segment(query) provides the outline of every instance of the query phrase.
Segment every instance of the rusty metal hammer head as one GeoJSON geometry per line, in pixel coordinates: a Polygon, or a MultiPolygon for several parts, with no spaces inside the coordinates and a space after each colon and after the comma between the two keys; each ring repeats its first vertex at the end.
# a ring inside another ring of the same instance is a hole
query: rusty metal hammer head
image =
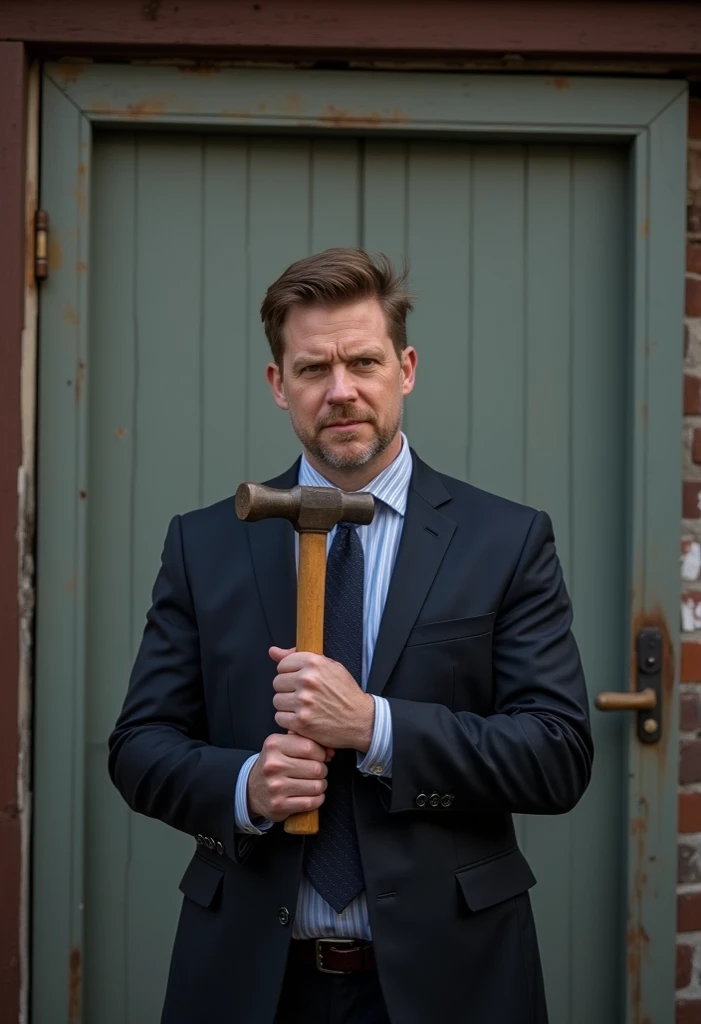
{"type": "Polygon", "coordinates": [[[374,514],[374,500],[371,494],[364,492],[348,492],[329,487],[296,486],[288,490],[271,488],[259,484],[247,482],[238,487],[235,498],[235,505],[238,518],[247,522],[254,522],[269,518],[284,518],[289,520],[299,533],[329,533],[339,521],[363,525],[370,524],[374,514]]]}

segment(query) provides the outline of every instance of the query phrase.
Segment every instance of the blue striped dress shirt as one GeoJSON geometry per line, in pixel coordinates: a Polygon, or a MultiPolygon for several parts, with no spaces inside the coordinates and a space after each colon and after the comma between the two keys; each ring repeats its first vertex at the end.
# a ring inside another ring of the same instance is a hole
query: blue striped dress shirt
{"type": "MultiPolygon", "coordinates": [[[[372,523],[358,528],[365,560],[362,688],[366,687],[381,620],[402,532],[412,470],[412,458],[406,438],[402,433],[402,447],[396,459],[361,490],[370,492],[377,501],[372,523]]],[[[371,939],[365,892],[361,893],[341,914],[337,914],[303,875],[293,929],[293,938],[337,937],[371,939]]],[[[358,754],[358,769],[367,775],[390,778],[392,765],[392,728],[389,704],[384,698],[374,695],[375,717],[371,744],[366,754],[358,754]]],[[[235,820],[238,831],[260,835],[272,826],[271,822],[251,823],[247,803],[247,782],[250,771],[257,758],[257,753],[245,762],[239,774],[235,795],[235,820]]],[[[314,469],[303,455],[297,480],[301,486],[333,486],[314,469]]],[[[329,547],[335,534],[335,528],[328,536],[329,547]]]]}

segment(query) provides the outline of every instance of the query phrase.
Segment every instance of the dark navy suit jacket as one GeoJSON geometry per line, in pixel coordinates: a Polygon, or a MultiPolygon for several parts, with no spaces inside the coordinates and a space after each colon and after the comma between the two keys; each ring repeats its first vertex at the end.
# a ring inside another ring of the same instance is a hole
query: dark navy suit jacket
{"type": "MultiPolygon", "coordinates": [[[[392,784],[356,773],[354,800],[376,958],[388,1012],[400,1024],[462,1019],[473,1024],[544,1024],[546,1017],[537,944],[528,893],[535,880],[515,838],[512,814],[559,814],[573,808],[589,783],[593,753],[584,678],[571,626],[572,616],[548,516],[433,471],[413,454],[414,466],[403,532],[367,687],[390,700],[393,730],[392,784]]],[[[272,1024],[282,981],[301,874],[304,840],[276,827],[262,837],[242,836],[234,830],[233,796],[239,768],[275,729],[269,645],[294,646],[296,593],[293,528],[283,519],[245,525],[236,518],[233,498],[171,520],[144,634],[121,715],[110,738],[110,775],[129,806],[193,836],[193,857],[180,884],[184,896],[163,1014],[164,1024],[214,1019],[245,1024],[272,1024]]],[[[297,465],[270,484],[287,488],[297,482],[297,465]]]]}

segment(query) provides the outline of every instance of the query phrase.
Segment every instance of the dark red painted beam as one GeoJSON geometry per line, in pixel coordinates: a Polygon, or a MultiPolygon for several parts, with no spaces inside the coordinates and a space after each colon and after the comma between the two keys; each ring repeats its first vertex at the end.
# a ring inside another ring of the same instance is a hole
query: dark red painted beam
{"type": "Polygon", "coordinates": [[[2,881],[2,909],[0,916],[0,1017],[9,1022],[17,1021],[19,1012],[20,840],[20,825],[17,809],[19,627],[18,613],[17,476],[21,458],[20,399],[20,364],[24,306],[25,190],[25,92],[27,71],[23,44],[0,42],[0,164],[0,358],[0,877],[2,881]]]}
{"type": "Polygon", "coordinates": [[[23,40],[33,45],[79,50],[101,47],[165,49],[169,48],[303,52],[318,55],[383,53],[389,55],[430,54],[441,57],[464,55],[491,56],[514,53],[532,57],[545,56],[683,58],[701,56],[701,4],[696,0],[685,2],[639,0],[387,0],[145,0],[2,0],[0,7],[0,39],[23,40]]]}

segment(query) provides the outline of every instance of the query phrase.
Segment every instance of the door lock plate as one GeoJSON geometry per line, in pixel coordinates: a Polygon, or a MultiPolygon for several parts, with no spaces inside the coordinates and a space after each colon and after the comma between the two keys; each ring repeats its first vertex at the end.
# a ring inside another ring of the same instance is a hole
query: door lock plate
{"type": "Polygon", "coordinates": [[[637,715],[637,732],[639,741],[648,744],[659,742],[662,730],[662,688],[663,642],[660,630],[652,627],[646,627],[639,632],[637,639],[637,691],[653,690],[656,696],[656,704],[654,708],[639,711],[637,715]]]}

